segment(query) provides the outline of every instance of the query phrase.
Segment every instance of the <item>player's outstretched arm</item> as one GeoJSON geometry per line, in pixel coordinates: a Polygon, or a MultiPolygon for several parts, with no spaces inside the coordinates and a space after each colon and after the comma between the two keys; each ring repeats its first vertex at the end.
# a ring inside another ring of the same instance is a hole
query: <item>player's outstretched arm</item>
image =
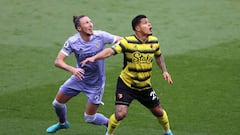
{"type": "Polygon", "coordinates": [[[83,61],[81,63],[82,67],[86,65],[87,62],[93,62],[100,59],[104,59],[113,55],[114,53],[113,49],[111,48],[105,48],[104,50],[91,57],[87,58],[83,61]]]}

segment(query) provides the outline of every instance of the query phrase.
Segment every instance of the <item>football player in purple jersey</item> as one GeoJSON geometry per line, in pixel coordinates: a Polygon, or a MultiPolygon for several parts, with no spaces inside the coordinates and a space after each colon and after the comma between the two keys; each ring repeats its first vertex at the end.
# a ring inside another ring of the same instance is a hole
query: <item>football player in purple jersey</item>
{"type": "Polygon", "coordinates": [[[66,104],[72,97],[77,96],[80,92],[86,95],[88,99],[85,110],[84,114],[84,118],[87,123],[91,123],[97,125],[108,125],[108,119],[103,114],[97,113],[99,105],[102,103],[102,99],[104,91],[105,79],[104,60],[99,60],[95,62],[86,64],[84,67],[81,67],[81,62],[87,58],[92,56],[96,54],[104,49],[106,44],[112,44],[117,42],[122,38],[119,36],[117,36],[104,31],[98,30],[93,30],[93,22],[88,16],[83,15],[79,16],[73,16],[73,21],[75,29],[78,31],[77,33],[67,39],[63,47],[58,54],[55,61],[55,66],[59,68],[63,69],[71,73],[73,75],[61,85],[57,94],[55,98],[52,103],[59,121],[45,130],[48,133],[54,133],[60,129],[67,129],[70,125],[66,118],[66,104]],[[75,67],[70,65],[65,62],[65,59],[72,53],[75,55],[77,66],[75,67]]]}

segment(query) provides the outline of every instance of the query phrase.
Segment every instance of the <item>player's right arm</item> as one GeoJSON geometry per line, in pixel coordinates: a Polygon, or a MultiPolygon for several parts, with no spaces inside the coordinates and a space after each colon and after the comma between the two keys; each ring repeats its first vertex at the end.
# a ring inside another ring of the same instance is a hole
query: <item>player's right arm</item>
{"type": "Polygon", "coordinates": [[[63,69],[70,72],[74,75],[81,80],[84,78],[84,70],[79,68],[76,68],[72,66],[67,64],[65,61],[65,60],[68,56],[64,54],[64,53],[60,51],[57,56],[55,60],[54,65],[59,68],[63,69]]]}

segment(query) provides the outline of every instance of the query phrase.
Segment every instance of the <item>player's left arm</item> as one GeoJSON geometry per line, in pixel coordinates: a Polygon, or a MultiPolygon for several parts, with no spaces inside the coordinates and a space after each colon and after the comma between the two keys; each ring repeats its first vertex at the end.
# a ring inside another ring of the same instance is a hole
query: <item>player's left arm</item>
{"type": "Polygon", "coordinates": [[[174,84],[173,83],[171,76],[168,72],[166,66],[163,54],[159,55],[161,56],[157,56],[155,57],[157,65],[159,66],[162,71],[163,78],[170,84],[174,84]]]}

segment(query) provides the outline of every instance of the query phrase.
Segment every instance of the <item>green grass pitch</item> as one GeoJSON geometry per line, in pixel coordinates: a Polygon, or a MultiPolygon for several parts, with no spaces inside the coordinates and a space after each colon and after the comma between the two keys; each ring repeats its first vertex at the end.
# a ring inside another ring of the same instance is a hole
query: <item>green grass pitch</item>
{"type": "MultiPolygon", "coordinates": [[[[224,135],[228,134],[237,135],[240,130],[240,76],[239,72],[240,66],[240,0],[203,0],[199,1],[193,0],[137,0],[126,1],[100,0],[95,1],[85,0],[43,0],[39,1],[25,0],[0,0],[0,7],[0,96],[0,135],[45,135],[45,129],[57,120],[51,104],[59,86],[68,78],[70,74],[53,66],[54,59],[67,38],[76,32],[72,23],[72,16],[83,14],[90,16],[94,23],[94,28],[104,30],[118,35],[125,36],[132,34],[130,23],[132,18],[139,13],[147,15],[153,26],[154,33],[159,39],[162,51],[165,55],[167,67],[174,81],[174,85],[169,85],[162,78],[160,70],[154,65],[152,84],[160,98],[162,106],[167,110],[174,135],[224,135]]],[[[129,110],[128,116],[117,130],[115,135],[162,135],[162,129],[150,112],[137,102],[133,102],[129,110]]],[[[68,130],[61,130],[55,134],[59,135],[102,135],[106,132],[104,127],[91,125],[84,122],[83,116],[86,100],[86,96],[80,95],[71,100],[67,105],[68,109],[68,116],[71,126],[68,130]]],[[[109,116],[114,112],[114,95],[116,79],[122,67],[122,55],[106,59],[106,72],[107,78],[104,99],[105,105],[99,108],[99,112],[109,116]]],[[[67,63],[75,65],[73,56],[67,63]]]]}

